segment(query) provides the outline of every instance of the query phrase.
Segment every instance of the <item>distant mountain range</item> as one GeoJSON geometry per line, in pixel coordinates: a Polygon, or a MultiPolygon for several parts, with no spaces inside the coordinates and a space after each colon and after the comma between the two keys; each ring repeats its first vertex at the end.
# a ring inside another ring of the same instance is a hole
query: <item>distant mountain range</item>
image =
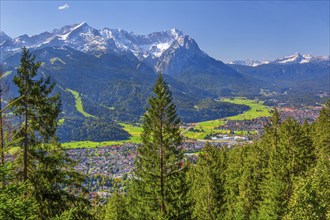
{"type": "Polygon", "coordinates": [[[298,52],[297,52],[292,55],[283,57],[275,60],[273,61],[261,61],[248,59],[246,60],[238,60],[230,62],[227,64],[232,64],[248,66],[256,67],[256,66],[268,64],[299,64],[314,63],[325,62],[329,62],[329,56],[313,56],[309,54],[306,54],[302,55],[298,52]]]}
{"type": "MultiPolygon", "coordinates": [[[[158,72],[162,72],[171,89],[180,115],[185,122],[193,122],[213,119],[236,114],[247,109],[243,106],[223,104],[211,100],[224,96],[228,97],[243,96],[267,100],[280,97],[289,100],[290,95],[296,97],[297,93],[301,94],[305,97],[311,97],[314,102],[316,94],[329,92],[329,57],[315,57],[297,53],[292,56],[284,57],[271,62],[247,61],[236,61],[229,64],[224,63],[211,57],[200,49],[196,41],[181,31],[176,29],[151,33],[147,35],[141,35],[123,30],[106,28],[99,30],[90,27],[86,22],[70,25],[34,36],[23,35],[13,39],[7,36],[4,32],[0,32],[0,60],[4,68],[6,77],[11,81],[20,59],[21,48],[25,46],[35,54],[37,60],[43,62],[39,72],[45,75],[50,75],[57,83],[57,91],[61,92],[63,107],[63,113],[61,117],[65,119],[64,125],[66,136],[65,140],[78,140],[72,137],[85,136],[71,122],[78,120],[80,124],[86,125],[91,124],[98,125],[102,124],[100,120],[115,124],[115,121],[138,122],[145,109],[147,99],[150,94],[158,72]],[[72,91],[76,92],[82,101],[84,110],[90,117],[75,108],[75,98],[72,91]],[[66,134],[74,130],[71,136],[66,134]],[[88,120],[84,121],[87,116],[88,120]]],[[[18,93],[12,84],[9,96],[13,96],[18,93]]],[[[111,134],[108,139],[119,137],[111,134]]],[[[118,130],[120,126],[112,126],[118,130]]]]}

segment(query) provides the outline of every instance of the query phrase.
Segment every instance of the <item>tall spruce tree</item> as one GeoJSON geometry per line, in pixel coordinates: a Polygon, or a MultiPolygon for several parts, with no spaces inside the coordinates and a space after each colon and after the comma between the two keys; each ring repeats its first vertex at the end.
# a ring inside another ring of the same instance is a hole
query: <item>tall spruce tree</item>
{"type": "MultiPolygon", "coordinates": [[[[85,177],[74,170],[75,162],[70,159],[65,153],[58,142],[55,134],[57,125],[57,118],[60,111],[60,105],[59,94],[51,96],[55,83],[51,83],[49,77],[45,79],[37,75],[37,71],[40,65],[40,62],[35,63],[35,57],[25,48],[23,48],[20,65],[18,69],[17,74],[14,78],[14,82],[17,86],[21,96],[13,100],[13,106],[14,114],[20,117],[22,120],[21,128],[17,131],[18,135],[18,142],[23,148],[23,176],[22,180],[30,184],[29,189],[26,194],[27,197],[33,197],[38,204],[38,218],[43,219],[50,219],[57,216],[72,214],[75,219],[91,219],[90,208],[90,203],[86,197],[87,190],[81,185],[85,177]]],[[[22,161],[18,159],[18,165],[22,161]]]]}
{"type": "MultiPolygon", "coordinates": [[[[4,77],[4,71],[1,65],[0,68],[0,154],[1,159],[0,161],[1,165],[4,165],[5,161],[5,157],[4,155],[5,151],[4,124],[4,120],[3,105],[2,105],[4,97],[6,93],[8,88],[8,84],[5,78],[4,77]]],[[[5,178],[2,178],[2,188],[5,184],[5,178]]]]}
{"type": "Polygon", "coordinates": [[[202,151],[199,155],[196,167],[195,167],[190,170],[191,176],[191,180],[192,184],[189,195],[191,195],[193,203],[193,219],[210,219],[208,220],[216,219],[223,219],[225,211],[225,188],[224,190],[225,180],[226,158],[225,150],[216,147],[209,144],[206,144],[202,151]]]}
{"type": "Polygon", "coordinates": [[[226,178],[226,182],[225,186],[226,190],[226,215],[224,219],[256,219],[257,211],[261,198],[260,191],[261,183],[263,179],[263,174],[264,164],[262,160],[264,152],[259,148],[258,144],[247,144],[243,146],[234,148],[229,150],[228,153],[226,178]]]}
{"type": "Polygon", "coordinates": [[[106,206],[106,211],[104,219],[107,220],[129,220],[129,215],[127,209],[126,199],[123,194],[122,195],[119,191],[115,191],[110,198],[109,197],[107,208],[106,206]]]}
{"type": "Polygon", "coordinates": [[[304,176],[313,162],[314,152],[310,138],[306,134],[301,125],[297,121],[293,120],[289,117],[279,126],[277,135],[268,141],[273,142],[272,139],[276,138],[277,145],[273,148],[269,149],[269,153],[268,172],[264,181],[262,189],[263,200],[260,209],[260,218],[283,218],[288,212],[288,208],[289,202],[293,194],[294,180],[302,176],[304,176]]]}
{"type": "Polygon", "coordinates": [[[289,212],[285,219],[330,219],[330,100],[328,100],[324,106],[316,122],[313,127],[314,128],[311,134],[316,151],[316,166],[310,166],[311,168],[307,175],[299,178],[295,185],[294,192],[289,204],[289,212]]]}
{"type": "Polygon", "coordinates": [[[4,97],[7,92],[8,88],[8,83],[4,77],[4,72],[2,66],[0,66],[0,142],[1,160],[1,164],[4,164],[4,153],[5,149],[4,130],[4,115],[2,109],[3,109],[3,105],[2,105],[4,97]]]}
{"type": "Polygon", "coordinates": [[[138,149],[138,155],[135,162],[135,167],[133,179],[130,192],[132,211],[131,209],[132,218],[141,219],[184,219],[189,218],[189,210],[187,206],[187,187],[185,180],[186,170],[183,159],[183,150],[180,146],[182,139],[180,132],[180,120],[176,113],[176,108],[172,101],[172,96],[168,86],[164,81],[162,75],[160,74],[153,88],[154,96],[150,97],[148,101],[149,107],[144,115],[143,122],[142,144],[138,149]]]}
{"type": "Polygon", "coordinates": [[[50,78],[45,79],[41,77],[37,77],[37,71],[41,64],[40,62],[35,63],[35,56],[32,56],[28,49],[24,47],[22,53],[19,67],[17,71],[17,74],[14,78],[14,82],[17,86],[21,99],[17,98],[17,101],[13,104],[14,114],[20,116],[23,120],[19,135],[22,139],[23,155],[23,179],[25,182],[28,178],[28,171],[32,161],[32,157],[31,153],[36,145],[42,142],[47,142],[50,138],[54,136],[56,129],[57,118],[60,111],[60,106],[59,95],[50,96],[55,84],[50,82],[50,78]]]}

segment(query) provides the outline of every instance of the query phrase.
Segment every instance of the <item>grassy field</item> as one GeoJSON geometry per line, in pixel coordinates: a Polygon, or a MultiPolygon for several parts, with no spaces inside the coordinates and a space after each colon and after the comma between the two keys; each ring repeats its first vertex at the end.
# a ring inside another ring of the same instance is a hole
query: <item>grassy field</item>
{"type": "Polygon", "coordinates": [[[50,61],[50,62],[53,66],[56,61],[63,63],[61,64],[66,64],[63,60],[57,57],[53,57],[55,58],[51,58],[50,61]]]}
{"type": "Polygon", "coordinates": [[[119,123],[119,124],[124,127],[122,128],[126,131],[131,135],[130,139],[126,140],[112,141],[96,142],[90,141],[86,141],[68,142],[64,143],[61,145],[65,148],[92,148],[108,146],[114,145],[118,145],[126,143],[141,143],[140,135],[142,132],[142,128],[138,126],[132,125],[131,124],[119,123]]]}
{"type": "Polygon", "coordinates": [[[206,121],[198,123],[194,128],[200,130],[196,132],[194,131],[186,131],[188,132],[184,133],[184,136],[190,139],[203,139],[209,134],[213,132],[220,132],[220,130],[217,131],[213,128],[220,126],[224,124],[225,123],[221,120],[208,120],[210,121],[206,121]]]}
{"type": "Polygon", "coordinates": [[[63,124],[65,120],[66,119],[62,118],[58,120],[57,124],[58,126],[63,125],[63,124]]]}
{"type": "Polygon", "coordinates": [[[118,123],[125,128],[123,129],[128,132],[131,136],[131,138],[129,140],[130,142],[139,143],[141,142],[140,136],[143,130],[142,127],[134,125],[122,123],[118,123]]]}
{"type": "Polygon", "coordinates": [[[266,117],[271,116],[269,107],[266,106],[260,101],[251,100],[243,98],[236,98],[234,99],[222,99],[221,101],[235,104],[239,104],[248,105],[250,108],[250,110],[238,115],[226,118],[229,120],[251,120],[260,117],[266,117]]]}
{"type": "Polygon", "coordinates": [[[67,148],[92,148],[108,146],[113,145],[117,145],[122,144],[129,141],[108,141],[102,142],[84,141],[78,141],[74,142],[70,142],[62,143],[62,147],[67,148]]]}
{"type": "Polygon", "coordinates": [[[4,72],[1,78],[2,78],[6,77],[12,73],[12,71],[7,71],[5,72],[4,72]]]}
{"type": "Polygon", "coordinates": [[[86,117],[96,117],[84,111],[82,101],[80,96],[78,92],[70,89],[67,89],[65,90],[69,92],[74,96],[75,100],[75,106],[78,112],[79,112],[85,116],[86,117]]]}
{"type": "MultiPolygon", "coordinates": [[[[225,118],[227,120],[251,120],[255,118],[261,117],[270,116],[270,109],[261,102],[244,98],[239,97],[234,99],[223,99],[218,101],[233,103],[234,104],[241,104],[249,106],[250,110],[238,115],[225,118]]],[[[215,128],[225,124],[224,119],[216,119],[218,120],[213,120],[197,123],[194,129],[200,130],[196,132],[194,131],[188,131],[183,135],[190,139],[205,139],[206,136],[212,133],[227,134],[231,131],[227,130],[220,130],[215,128]]],[[[247,134],[247,131],[234,131],[235,134],[240,135],[247,134]]]]}

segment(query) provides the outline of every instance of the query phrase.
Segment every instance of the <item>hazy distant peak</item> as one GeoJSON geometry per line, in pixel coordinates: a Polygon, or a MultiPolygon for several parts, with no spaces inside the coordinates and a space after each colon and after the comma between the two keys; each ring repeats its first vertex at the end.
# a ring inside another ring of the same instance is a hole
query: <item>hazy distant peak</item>
{"type": "Polygon", "coordinates": [[[0,31],[0,37],[3,37],[10,38],[6,33],[1,30],[0,31]]]}
{"type": "Polygon", "coordinates": [[[256,67],[257,66],[270,63],[270,61],[261,61],[249,59],[245,60],[238,60],[229,62],[229,64],[234,64],[248,66],[256,67]]]}
{"type": "Polygon", "coordinates": [[[2,31],[0,31],[0,46],[4,46],[6,44],[11,44],[12,40],[11,38],[2,31]]]}
{"type": "Polygon", "coordinates": [[[261,61],[249,59],[245,60],[237,60],[229,62],[228,64],[234,64],[254,67],[265,64],[295,64],[314,63],[329,60],[329,57],[325,56],[314,56],[310,54],[302,54],[298,52],[296,52],[292,55],[286,56],[284,56],[273,61],[261,61]]]}
{"type": "Polygon", "coordinates": [[[316,62],[324,61],[330,58],[326,57],[327,56],[314,56],[310,54],[302,54],[298,52],[295,52],[293,55],[285,56],[274,61],[271,63],[282,64],[292,64],[297,63],[301,64],[305,63],[316,62]]]}

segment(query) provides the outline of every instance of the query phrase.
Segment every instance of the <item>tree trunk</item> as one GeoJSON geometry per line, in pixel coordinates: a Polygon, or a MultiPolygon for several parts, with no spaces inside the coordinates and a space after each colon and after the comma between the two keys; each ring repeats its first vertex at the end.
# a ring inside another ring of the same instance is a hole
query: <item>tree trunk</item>
{"type": "MultiPolygon", "coordinates": [[[[163,123],[162,114],[163,114],[161,111],[160,120],[160,176],[161,194],[161,203],[160,210],[162,215],[162,217],[165,211],[164,196],[165,198],[164,187],[164,163],[163,146],[163,123]]],[[[161,110],[163,110],[162,107],[161,110]]]]}
{"type": "MultiPolygon", "coordinates": [[[[24,165],[23,171],[24,179],[22,180],[26,181],[28,178],[27,172],[28,160],[28,126],[28,102],[27,91],[27,87],[25,90],[24,104],[25,102],[25,118],[24,137],[24,156],[24,165]]],[[[27,79],[25,79],[25,82],[27,86],[27,79]]]]}
{"type": "MultiPolygon", "coordinates": [[[[0,114],[0,139],[1,155],[1,164],[4,164],[4,142],[3,125],[3,115],[1,111],[0,114]]],[[[0,90],[0,112],[2,109],[2,88],[0,88],[1,92],[0,90]]]]}

